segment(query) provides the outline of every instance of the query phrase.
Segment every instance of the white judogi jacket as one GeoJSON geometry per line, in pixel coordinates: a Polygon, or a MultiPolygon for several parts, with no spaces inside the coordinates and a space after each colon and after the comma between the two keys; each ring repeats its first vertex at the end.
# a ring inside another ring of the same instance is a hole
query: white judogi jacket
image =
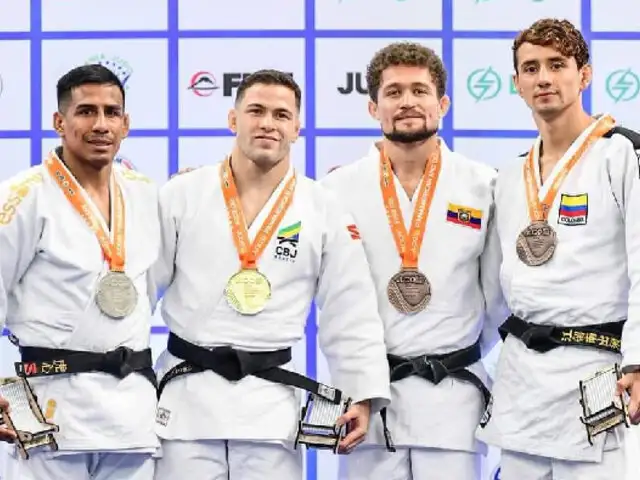
{"type": "MultiPolygon", "coordinates": [[[[100,245],[94,233],[72,206],[43,164],[32,168],[0,184],[0,320],[18,339],[21,346],[105,352],[123,345],[139,351],[149,347],[152,297],[149,288],[148,275],[159,254],[160,235],[157,211],[158,187],[141,175],[115,164],[113,168],[125,202],[126,273],[134,282],[139,294],[136,310],[123,320],[114,320],[101,313],[94,299],[98,281],[108,270],[100,245]]],[[[154,387],[141,375],[134,373],[121,380],[107,373],[92,372],[29,379],[43,411],[53,413],[51,420],[60,426],[60,432],[56,436],[61,453],[79,450],[112,450],[135,449],[155,451],[159,445],[154,429],[156,398],[154,387]]],[[[99,219],[103,218],[82,188],[99,219]]],[[[6,339],[4,348],[15,348],[6,339]]]]}
{"type": "MultiPolygon", "coordinates": [[[[537,324],[565,326],[580,326],[628,319],[623,333],[622,348],[625,364],[640,364],[640,189],[638,155],[640,137],[636,132],[616,130],[595,142],[569,173],[559,190],[549,214],[549,223],[556,231],[558,242],[555,254],[547,264],[537,267],[528,267],[519,260],[516,253],[516,237],[529,223],[523,171],[524,156],[500,172],[496,192],[497,224],[504,257],[501,280],[509,306],[515,315],[537,324]],[[572,224],[559,214],[564,194],[581,198],[588,214],[572,224]]],[[[596,349],[571,346],[561,347],[543,354],[528,349],[515,337],[509,336],[504,343],[497,367],[492,418],[485,429],[479,429],[479,438],[506,449],[560,459],[597,461],[601,458],[606,435],[597,436],[593,447],[588,444],[586,431],[580,420],[583,413],[579,401],[579,381],[593,375],[596,371],[621,361],[619,355],[596,349]]],[[[589,132],[589,127],[569,148],[540,189],[540,199],[545,195],[554,178],[589,132]]],[[[606,444],[613,448],[619,441],[616,435],[608,435],[606,444]]],[[[540,144],[538,137],[535,148],[537,163],[540,144]]],[[[536,178],[540,186],[539,168],[535,168],[536,178]]]]}
{"type": "MultiPolygon", "coordinates": [[[[258,268],[271,282],[272,296],[264,310],[255,316],[242,316],[229,306],[223,294],[228,279],[241,268],[233,240],[220,184],[218,163],[173,177],[161,190],[163,253],[157,269],[157,281],[161,290],[168,284],[162,303],[162,315],[170,330],[187,341],[205,347],[230,346],[247,351],[269,351],[291,347],[303,338],[307,316],[314,296],[322,311],[319,318],[319,345],[328,362],[333,384],[355,400],[374,399],[373,410],[378,410],[388,403],[390,394],[382,324],[377,311],[375,293],[360,240],[353,238],[347,227],[354,221],[343,212],[337,200],[312,180],[298,174],[293,201],[277,229],[283,229],[301,222],[297,242],[286,255],[280,247],[276,231],[257,263],[258,268]]],[[[174,377],[166,386],[159,402],[158,434],[164,439],[234,439],[292,441],[296,433],[303,391],[250,376],[233,383],[211,371],[174,377]]],[[[290,170],[250,227],[248,233],[251,242],[294,170],[290,170]]],[[[181,361],[165,351],[158,361],[159,377],[181,361]]],[[[290,363],[282,368],[296,369],[300,367],[290,363]]]]}
{"type": "MultiPolygon", "coordinates": [[[[491,167],[475,162],[449,150],[441,140],[442,156],[441,170],[428,218],[419,260],[419,268],[431,282],[432,298],[424,311],[413,315],[400,314],[390,303],[387,296],[387,286],[391,277],[400,270],[401,262],[387,218],[380,186],[380,152],[374,144],[366,157],[332,172],[321,181],[324,185],[337,192],[353,214],[360,229],[369,264],[376,286],[379,309],[385,324],[385,339],[389,353],[405,357],[448,353],[473,345],[482,334],[485,311],[494,318],[494,328],[484,331],[485,354],[498,340],[496,324],[507,318],[498,280],[500,253],[497,238],[489,233],[493,223],[493,187],[497,172],[491,167]],[[480,210],[480,229],[448,222],[448,211],[457,206],[480,210]]],[[[475,441],[474,433],[483,412],[482,396],[475,386],[448,377],[436,386],[420,377],[410,377],[391,384],[392,399],[389,409],[389,428],[396,445],[440,448],[466,451],[485,450],[484,446],[475,441]]],[[[406,228],[410,228],[414,206],[394,174],[396,190],[406,228]]],[[[374,417],[367,441],[383,445],[384,440],[380,418],[374,417]]],[[[489,378],[479,362],[468,368],[487,383],[489,378]]]]}

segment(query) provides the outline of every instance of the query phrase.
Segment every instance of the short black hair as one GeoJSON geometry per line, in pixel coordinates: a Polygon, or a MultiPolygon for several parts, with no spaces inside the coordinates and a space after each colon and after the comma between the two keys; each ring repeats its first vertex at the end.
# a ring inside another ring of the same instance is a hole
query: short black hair
{"type": "Polygon", "coordinates": [[[262,69],[244,77],[237,90],[236,99],[236,104],[240,103],[247,89],[256,84],[273,85],[285,86],[294,92],[297,110],[300,111],[302,98],[301,89],[294,79],[292,74],[277,70],[271,69],[262,69]]]}
{"type": "Polygon", "coordinates": [[[74,68],[62,76],[57,83],[57,97],[58,109],[61,113],[66,109],[71,98],[74,89],[87,84],[104,85],[116,85],[121,92],[123,99],[123,107],[125,99],[125,92],[124,87],[118,76],[105,66],[98,64],[89,64],[74,68]]]}

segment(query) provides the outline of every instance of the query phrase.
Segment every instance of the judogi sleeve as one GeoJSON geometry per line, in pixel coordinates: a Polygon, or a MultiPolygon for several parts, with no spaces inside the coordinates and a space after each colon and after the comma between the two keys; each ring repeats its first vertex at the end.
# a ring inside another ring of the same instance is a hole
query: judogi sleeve
{"type": "MultiPolygon", "coordinates": [[[[628,297],[628,316],[623,330],[621,348],[623,359],[622,366],[635,365],[640,365],[640,159],[640,141],[625,141],[621,146],[621,150],[616,152],[609,157],[611,175],[612,189],[623,214],[625,226],[625,239],[630,286],[628,297]],[[620,171],[619,175],[614,175],[616,170],[620,171]]],[[[638,139],[640,140],[640,135],[636,134],[638,139]]]]}
{"type": "Polygon", "coordinates": [[[7,311],[7,297],[26,272],[36,253],[37,245],[43,226],[42,222],[36,211],[36,194],[33,183],[39,182],[34,176],[19,182],[7,182],[0,184],[0,329],[5,326],[7,311]]]}
{"type": "MultiPolygon", "coordinates": [[[[481,341],[483,356],[489,353],[500,339],[497,327],[508,317],[508,310],[500,283],[500,271],[502,260],[501,247],[497,227],[495,203],[489,212],[487,226],[487,234],[484,249],[480,259],[480,281],[485,303],[485,313],[481,341]]],[[[492,189],[494,189],[496,181],[495,178],[492,183],[492,189]]],[[[495,196],[495,189],[492,194],[495,196]]]]}
{"type": "Polygon", "coordinates": [[[320,347],[327,360],[333,385],[349,395],[355,402],[371,400],[372,414],[389,404],[390,398],[389,368],[387,363],[383,324],[378,309],[375,287],[368,266],[358,230],[352,217],[342,209],[333,194],[326,192],[329,202],[329,207],[326,213],[326,227],[316,299],[320,309],[319,324],[319,341],[320,347]]]}
{"type": "Polygon", "coordinates": [[[156,291],[156,301],[160,298],[171,282],[174,274],[178,235],[177,220],[174,214],[175,203],[174,202],[174,194],[177,184],[180,179],[173,179],[166,183],[159,191],[158,212],[160,222],[161,242],[160,252],[157,261],[152,270],[153,283],[156,291]]]}

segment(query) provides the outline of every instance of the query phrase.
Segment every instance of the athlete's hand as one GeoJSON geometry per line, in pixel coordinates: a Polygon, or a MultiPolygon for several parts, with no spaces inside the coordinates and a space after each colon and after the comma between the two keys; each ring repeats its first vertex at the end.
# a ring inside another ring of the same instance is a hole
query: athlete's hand
{"type": "Polygon", "coordinates": [[[337,422],[337,426],[347,425],[347,435],[342,440],[339,445],[339,453],[348,454],[358,445],[364,441],[366,435],[369,427],[370,413],[370,400],[364,401],[352,404],[345,414],[340,417],[337,422]]]}
{"type": "MultiPolygon", "coordinates": [[[[16,433],[6,425],[4,423],[0,423],[0,441],[11,443],[16,439],[16,433]]],[[[4,398],[0,396],[0,411],[9,413],[10,409],[8,401],[4,398]]]]}
{"type": "Polygon", "coordinates": [[[629,406],[629,415],[631,423],[635,425],[640,424],[640,372],[626,373],[622,377],[617,383],[617,392],[620,396],[624,391],[628,393],[630,397],[629,406]]]}

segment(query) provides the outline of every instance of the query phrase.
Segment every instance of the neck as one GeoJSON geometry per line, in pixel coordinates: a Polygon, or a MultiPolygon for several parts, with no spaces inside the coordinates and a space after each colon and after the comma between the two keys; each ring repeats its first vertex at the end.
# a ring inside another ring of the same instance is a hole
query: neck
{"type": "Polygon", "coordinates": [[[404,179],[408,180],[421,178],[424,172],[428,158],[435,152],[438,147],[439,138],[434,135],[426,141],[416,144],[404,144],[391,142],[385,138],[382,142],[382,146],[388,157],[391,163],[396,176],[402,181],[404,179]]]}
{"type": "Polygon", "coordinates": [[[107,164],[102,164],[98,166],[94,165],[89,162],[81,160],[69,151],[62,148],[57,153],[63,161],[67,168],[72,174],[76,180],[85,190],[96,193],[108,193],[109,191],[112,168],[112,161],[107,164]]]}
{"type": "Polygon", "coordinates": [[[553,158],[558,158],[562,157],[572,144],[594,120],[594,119],[585,112],[579,103],[575,109],[569,110],[558,116],[551,119],[535,118],[536,122],[541,138],[544,152],[553,158]]]}
{"type": "Polygon", "coordinates": [[[264,191],[273,191],[283,179],[289,169],[290,163],[289,155],[284,159],[275,165],[269,168],[262,168],[243,154],[236,146],[233,150],[231,156],[231,163],[234,180],[239,196],[244,192],[253,190],[264,191]]]}

